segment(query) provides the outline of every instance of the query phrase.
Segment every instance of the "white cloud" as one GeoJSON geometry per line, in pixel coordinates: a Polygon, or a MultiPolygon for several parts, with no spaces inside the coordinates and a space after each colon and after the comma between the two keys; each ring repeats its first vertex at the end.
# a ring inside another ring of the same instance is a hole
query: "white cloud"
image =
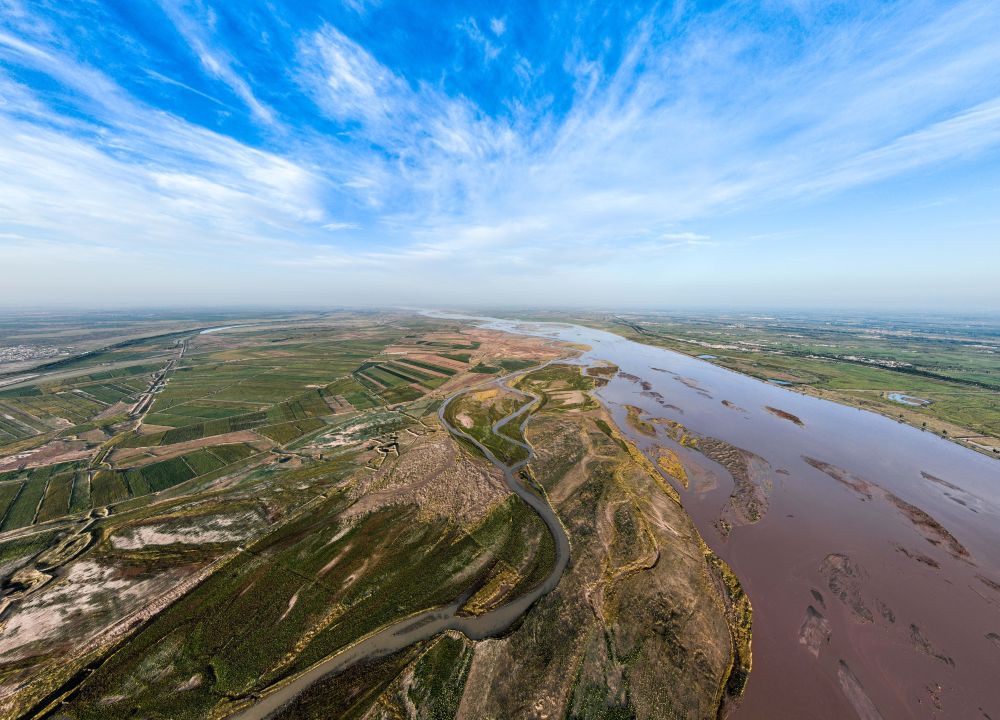
{"type": "Polygon", "coordinates": [[[388,124],[401,121],[406,108],[401,106],[409,91],[406,82],[383,66],[363,48],[332,26],[328,25],[299,42],[299,76],[307,91],[322,109],[331,117],[341,120],[361,122],[371,130],[386,131],[388,124]]]}
{"type": "MultiPolygon", "coordinates": [[[[671,227],[716,213],[820,192],[829,193],[998,144],[987,107],[943,121],[948,131],[926,127],[908,141],[899,132],[919,118],[931,117],[968,94],[972,79],[947,88],[923,83],[938,73],[942,48],[968,78],[981,77],[1000,56],[1000,48],[959,13],[929,30],[911,18],[885,18],[882,30],[864,37],[853,26],[829,34],[799,63],[773,67],[763,74],[740,59],[765,38],[694,27],[668,47],[652,44],[648,24],[640,26],[613,75],[606,76],[597,61],[582,58],[577,61],[582,84],[569,115],[557,121],[517,125],[508,120],[487,118],[465,98],[444,96],[436,87],[412,86],[339,31],[330,26],[300,42],[304,84],[331,117],[359,122],[358,135],[378,143],[390,156],[386,161],[367,159],[365,174],[344,184],[369,193],[369,205],[379,209],[382,226],[404,242],[403,257],[467,263],[472,255],[500,263],[513,256],[538,255],[540,245],[555,249],[553,256],[575,247],[581,257],[598,258],[595,249],[607,243],[642,242],[649,248],[708,248],[715,242],[699,234],[670,232],[671,227]],[[906,108],[878,107],[878,98],[896,98],[904,86],[906,108]]],[[[483,36],[471,18],[461,27],[473,37],[483,36]]]]}
{"type": "Polygon", "coordinates": [[[348,8],[359,15],[365,15],[371,7],[375,7],[381,4],[381,0],[343,0],[343,4],[348,8]]]}
{"type": "Polygon", "coordinates": [[[665,233],[659,236],[659,240],[664,243],[671,246],[693,246],[706,245],[711,243],[711,238],[707,235],[700,234],[692,232],[675,232],[673,233],[665,233]]]}
{"type": "Polygon", "coordinates": [[[119,247],[123,252],[201,252],[218,245],[246,244],[265,247],[270,243],[287,244],[290,232],[304,236],[327,216],[321,199],[327,187],[326,180],[301,165],[279,156],[250,148],[234,140],[138,104],[100,73],[80,66],[62,56],[28,46],[17,51],[32,58],[35,65],[84,93],[82,97],[104,121],[98,130],[81,122],[61,123],[31,91],[0,75],[0,96],[17,96],[19,109],[31,108],[27,117],[0,113],[0,230],[45,241],[119,247]]]}
{"type": "Polygon", "coordinates": [[[929,164],[963,159],[1000,144],[1000,97],[962,111],[941,121],[895,139],[884,145],[856,155],[803,189],[809,191],[823,191],[870,182],[899,174],[929,164]]]}
{"type": "MultiPolygon", "coordinates": [[[[478,47],[487,63],[491,62],[497,58],[501,52],[502,48],[494,44],[492,40],[479,28],[478,24],[474,18],[470,17],[460,23],[459,27],[474,45],[478,47]]],[[[499,36],[503,32],[497,32],[493,29],[494,35],[499,36]]],[[[491,20],[491,28],[494,28],[494,24],[495,20],[491,20]]]]}
{"type": "Polygon", "coordinates": [[[332,232],[337,232],[347,230],[355,230],[360,229],[360,225],[355,223],[341,222],[334,222],[330,223],[326,223],[320,227],[325,230],[332,232]]]}
{"type": "Polygon", "coordinates": [[[214,32],[217,18],[211,8],[204,9],[200,18],[192,17],[189,13],[189,6],[182,7],[174,0],[160,0],[160,6],[171,20],[180,34],[185,38],[203,66],[209,73],[227,85],[247,106],[256,118],[268,125],[275,123],[276,119],[274,111],[258,100],[250,86],[237,71],[235,60],[227,53],[211,45],[204,31],[214,32]]]}

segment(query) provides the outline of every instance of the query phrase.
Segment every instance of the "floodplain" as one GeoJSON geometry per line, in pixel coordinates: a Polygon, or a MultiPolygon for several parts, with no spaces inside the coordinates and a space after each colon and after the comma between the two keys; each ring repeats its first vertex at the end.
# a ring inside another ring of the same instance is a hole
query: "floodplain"
{"type": "MultiPolygon", "coordinates": [[[[879,708],[885,718],[929,704],[945,711],[993,707],[996,698],[978,670],[994,647],[987,618],[1000,584],[990,552],[998,509],[988,490],[996,460],[880,417],[839,406],[725,370],[724,350],[698,360],[592,329],[562,324],[516,324],[434,314],[374,311],[187,320],[167,334],[155,322],[144,336],[5,374],[0,407],[9,424],[0,446],[0,716],[15,718],[193,718],[768,717],[790,712],[832,718],[879,708]],[[866,461],[876,447],[909,447],[906,461],[876,473],[866,461]],[[879,686],[874,669],[888,663],[905,670],[879,686]],[[776,691],[791,677],[796,691],[776,691]]],[[[933,397],[928,389],[899,385],[908,397],[933,397]]],[[[611,318],[611,330],[639,333],[611,318]]]]}

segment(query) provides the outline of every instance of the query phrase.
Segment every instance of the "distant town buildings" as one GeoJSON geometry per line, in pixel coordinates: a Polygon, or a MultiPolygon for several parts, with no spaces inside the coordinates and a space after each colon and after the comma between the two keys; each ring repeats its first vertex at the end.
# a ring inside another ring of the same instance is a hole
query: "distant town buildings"
{"type": "Polygon", "coordinates": [[[47,346],[25,345],[0,346],[0,363],[20,362],[33,360],[44,359],[68,355],[71,353],[71,349],[47,346]]]}

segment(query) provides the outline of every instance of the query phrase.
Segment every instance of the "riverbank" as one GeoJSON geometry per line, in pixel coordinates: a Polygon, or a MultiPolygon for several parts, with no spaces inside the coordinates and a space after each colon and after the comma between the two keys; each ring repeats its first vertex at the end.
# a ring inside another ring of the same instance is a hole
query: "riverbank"
{"type": "MultiPolygon", "coordinates": [[[[583,317],[573,319],[581,325],[609,332],[639,343],[662,348],[719,366],[761,381],[774,382],[798,393],[877,413],[994,458],[1000,459],[1000,435],[986,433],[946,419],[937,414],[933,401],[917,407],[910,407],[890,400],[888,396],[914,379],[906,375],[887,375],[890,371],[884,368],[848,363],[849,377],[860,373],[870,375],[875,379],[865,378],[861,384],[874,383],[871,387],[822,388],[808,382],[808,377],[817,375],[815,368],[796,370],[794,365],[786,367],[756,366],[756,360],[780,358],[785,365],[793,360],[803,368],[803,363],[812,363],[825,369],[835,367],[836,360],[819,358],[793,358],[783,354],[771,355],[766,350],[746,348],[737,354],[714,348],[715,355],[705,355],[703,346],[647,330],[635,323],[609,322],[583,317]]],[[[947,381],[935,381],[919,378],[922,383],[937,382],[941,393],[953,392],[947,381]]],[[[996,396],[996,413],[1000,413],[1000,393],[991,393],[996,396]]]]}

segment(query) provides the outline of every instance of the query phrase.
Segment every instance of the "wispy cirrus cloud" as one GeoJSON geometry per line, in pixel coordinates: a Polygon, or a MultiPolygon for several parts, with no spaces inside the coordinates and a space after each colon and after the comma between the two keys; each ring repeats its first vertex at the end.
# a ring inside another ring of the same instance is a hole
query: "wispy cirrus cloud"
{"type": "Polygon", "coordinates": [[[227,52],[211,42],[210,35],[216,24],[216,17],[212,9],[195,0],[184,2],[180,0],[160,0],[160,7],[173,23],[177,30],[185,39],[203,67],[207,72],[227,85],[246,105],[257,119],[267,124],[273,124],[276,120],[274,111],[259,100],[255,95],[248,82],[241,76],[234,58],[227,52]]]}
{"type": "MultiPolygon", "coordinates": [[[[523,127],[507,119],[484,122],[463,98],[445,98],[434,88],[413,88],[340,33],[329,29],[302,42],[325,60],[311,69],[320,104],[339,118],[357,118],[365,134],[405,161],[398,176],[414,186],[426,188],[447,217],[400,215],[404,222],[421,221],[454,236],[456,222],[466,218],[473,227],[481,227],[491,219],[552,217],[544,225],[549,241],[563,233],[578,237],[581,243],[638,234],[744,204],[839,190],[993,146],[998,125],[986,107],[959,112],[913,133],[902,134],[916,122],[936,117],[969,89],[963,80],[921,88],[921,81],[939,74],[938,57],[948,43],[939,36],[930,42],[927,28],[919,25],[895,41],[907,48],[904,54],[885,52],[881,33],[846,47],[858,28],[835,28],[822,37],[823,44],[798,63],[779,69],[762,81],[753,82],[738,59],[763,39],[732,33],[713,38],[712,29],[690,28],[674,49],[659,46],[640,28],[612,73],[602,73],[594,63],[582,63],[581,76],[594,72],[591,85],[560,123],[523,127]],[[906,93],[905,108],[874,111],[878,99],[894,98],[906,93]],[[834,68],[821,69],[819,58],[834,49],[840,57],[834,68]],[[864,58],[868,77],[861,93],[856,86],[858,63],[864,58]],[[734,101],[722,106],[708,102],[714,94],[734,101]],[[814,75],[823,81],[814,89],[809,86],[814,75]]],[[[984,33],[951,58],[960,77],[980,77],[1000,54],[984,33]]],[[[975,21],[957,12],[936,29],[965,39],[975,21]]],[[[385,193],[406,196],[390,183],[385,193]]]]}
{"type": "Polygon", "coordinates": [[[503,34],[504,28],[503,21],[494,19],[490,20],[490,29],[494,37],[490,37],[482,30],[474,17],[466,17],[458,26],[466,35],[471,43],[481,52],[486,62],[492,62],[500,55],[502,48],[495,42],[495,38],[503,34]]]}
{"type": "Polygon", "coordinates": [[[0,75],[0,95],[18,100],[3,107],[16,112],[0,114],[0,225],[16,229],[20,236],[77,244],[116,245],[129,249],[148,248],[203,251],[214,244],[288,242],[290,233],[302,234],[327,216],[321,198],[326,180],[305,167],[273,153],[263,152],[134,101],[106,76],[63,55],[0,35],[0,49],[8,48],[23,60],[71,88],[100,124],[56,115],[31,89],[0,75]]]}
{"type": "Polygon", "coordinates": [[[335,27],[327,25],[320,30],[305,37],[299,42],[298,75],[304,88],[324,113],[337,120],[360,123],[366,132],[376,137],[390,132],[392,128],[408,120],[415,109],[411,104],[409,89],[405,81],[380,63],[364,48],[347,37],[335,27]]]}

